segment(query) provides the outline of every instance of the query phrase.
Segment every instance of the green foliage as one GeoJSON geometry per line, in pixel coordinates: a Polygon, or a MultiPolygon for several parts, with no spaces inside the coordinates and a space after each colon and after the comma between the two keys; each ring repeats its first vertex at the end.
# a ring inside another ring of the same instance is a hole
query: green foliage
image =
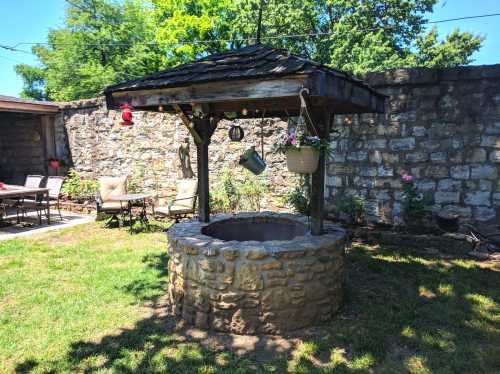
{"type": "Polygon", "coordinates": [[[95,180],[85,178],[79,173],[73,169],[71,169],[68,174],[61,191],[67,197],[72,200],[80,202],[87,200],[93,200],[97,191],[98,187],[98,182],[95,180]]]}
{"type": "Polygon", "coordinates": [[[417,191],[417,187],[413,180],[407,182],[403,182],[404,213],[408,223],[419,223],[425,215],[425,201],[423,195],[417,191]]]}
{"type": "Polygon", "coordinates": [[[299,186],[297,186],[291,191],[285,194],[282,198],[282,203],[287,206],[291,207],[294,211],[304,215],[310,215],[310,201],[311,203],[310,194],[310,187],[309,176],[301,177],[301,179],[299,186]]]}
{"type": "Polygon", "coordinates": [[[340,194],[335,197],[334,212],[341,217],[343,216],[347,218],[350,222],[358,224],[364,222],[365,214],[365,199],[360,196],[352,194],[340,194]]]}
{"type": "MultiPolygon", "coordinates": [[[[68,3],[64,26],[49,31],[47,46],[35,46],[33,50],[40,62],[39,66],[18,65],[16,69],[24,81],[23,95],[27,97],[69,100],[95,96],[108,85],[142,76],[204,56],[253,43],[256,34],[259,0],[125,0],[118,2],[110,0],[74,0],[68,3]]],[[[374,1],[356,0],[267,0],[265,4],[263,22],[263,37],[288,34],[322,34],[311,37],[262,39],[269,46],[285,48],[336,68],[355,73],[413,66],[440,67],[456,66],[470,63],[474,52],[480,48],[484,37],[457,30],[442,39],[434,28],[430,30],[423,25],[427,13],[431,11],[438,0],[378,0],[374,1]]]]}
{"type": "Polygon", "coordinates": [[[63,27],[49,30],[47,45],[33,47],[33,51],[40,61],[40,67],[29,67],[25,65],[19,65],[16,70],[24,80],[23,94],[31,97],[40,96],[42,91],[44,97],[60,101],[87,98],[98,95],[106,86],[157,71],[165,66],[165,52],[150,43],[154,42],[155,34],[155,25],[150,8],[141,0],[126,0],[119,2],[108,0],[73,0],[67,4],[65,23],[63,27]]]}
{"type": "Polygon", "coordinates": [[[220,181],[210,190],[210,203],[211,211],[215,213],[229,213],[246,210],[255,211],[260,211],[261,203],[264,193],[268,190],[264,183],[248,172],[245,172],[242,177],[237,178],[231,169],[225,168],[222,173],[220,181]]]}

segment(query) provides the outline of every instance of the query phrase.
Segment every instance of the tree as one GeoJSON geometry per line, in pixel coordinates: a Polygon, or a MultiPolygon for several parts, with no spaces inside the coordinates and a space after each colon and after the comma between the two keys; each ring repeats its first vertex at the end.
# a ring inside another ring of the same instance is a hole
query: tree
{"type": "MultiPolygon", "coordinates": [[[[37,46],[32,49],[41,62],[39,67],[21,65],[16,68],[26,84],[22,94],[30,97],[69,100],[95,96],[108,85],[142,76],[210,54],[254,43],[261,0],[120,0],[67,0],[68,6],[64,27],[49,31],[47,46],[37,46]]],[[[348,72],[357,73],[401,67],[448,67],[471,63],[473,53],[481,48],[482,37],[457,30],[441,40],[435,28],[429,29],[424,25],[426,13],[431,12],[437,0],[263,0],[262,42],[268,45],[287,49],[317,61],[348,72]],[[281,35],[296,35],[286,39],[281,35]]]]}
{"type": "MultiPolygon", "coordinates": [[[[431,12],[437,0],[276,0],[265,0],[263,23],[264,44],[284,48],[337,68],[354,73],[412,66],[443,67],[460,65],[470,63],[472,54],[480,48],[483,38],[457,30],[439,42],[436,29],[426,30],[424,24],[426,12],[431,12]],[[291,38],[282,38],[278,35],[297,35],[291,38]]],[[[169,50],[173,51],[175,63],[185,62],[197,56],[250,43],[249,38],[255,38],[260,0],[180,0],[153,0],[159,26],[158,41],[170,44],[169,50]],[[218,42],[182,45],[177,42],[212,39],[232,40],[226,43],[218,42]]]]}
{"type": "Polygon", "coordinates": [[[49,31],[47,45],[33,47],[33,51],[40,61],[41,67],[16,66],[16,70],[22,77],[25,83],[23,94],[32,97],[40,96],[60,101],[87,98],[97,95],[108,85],[158,71],[166,66],[165,53],[153,44],[155,36],[154,20],[150,9],[141,0],[128,0],[118,3],[107,0],[71,0],[66,10],[65,27],[49,31]],[[34,72],[38,73],[35,80],[34,72]]]}

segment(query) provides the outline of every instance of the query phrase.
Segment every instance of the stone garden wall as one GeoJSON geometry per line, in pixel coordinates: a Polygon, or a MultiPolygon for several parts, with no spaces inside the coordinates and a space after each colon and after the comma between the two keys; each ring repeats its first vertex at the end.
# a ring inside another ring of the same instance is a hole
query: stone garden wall
{"type": "MultiPolygon", "coordinates": [[[[371,85],[390,96],[386,115],[337,116],[335,122],[338,133],[331,133],[335,137],[327,171],[326,193],[327,211],[332,213],[347,194],[357,194],[365,199],[368,219],[397,224],[404,221],[400,175],[406,173],[413,175],[428,207],[435,211],[442,210],[459,213],[463,218],[484,221],[496,219],[500,198],[500,65],[442,69],[408,69],[370,74],[364,77],[371,85]]],[[[186,129],[176,117],[167,114],[135,112],[133,127],[120,126],[120,112],[106,110],[102,98],[68,103],[57,120],[58,155],[72,163],[76,169],[93,177],[126,174],[132,175],[149,191],[167,192],[174,187],[177,177],[177,149],[187,135],[186,129]]],[[[231,143],[228,138],[229,121],[221,123],[215,133],[210,148],[211,183],[217,182],[222,171],[226,167],[236,170],[239,156],[248,146],[255,145],[260,152],[260,126],[257,120],[240,121],[246,134],[242,143],[231,143]]],[[[268,168],[261,177],[271,189],[270,197],[263,203],[266,208],[275,208],[280,203],[278,197],[298,182],[297,177],[287,172],[283,156],[274,154],[272,149],[278,138],[286,132],[287,124],[277,119],[267,121],[264,127],[265,151],[268,168]]],[[[193,169],[196,173],[195,147],[191,141],[191,157],[193,169]]]]}
{"type": "Polygon", "coordinates": [[[480,221],[487,221],[497,219],[500,202],[500,64],[491,66],[467,67],[442,70],[422,69],[409,69],[370,74],[364,78],[374,87],[390,96],[386,115],[340,116],[336,118],[337,140],[332,145],[333,150],[327,173],[327,201],[330,209],[347,194],[358,194],[366,199],[367,213],[370,219],[390,223],[401,223],[404,219],[402,188],[400,174],[408,173],[414,177],[426,203],[431,210],[458,213],[464,218],[480,221]]]}
{"type": "MultiPolygon", "coordinates": [[[[121,111],[107,110],[102,98],[67,103],[56,121],[59,157],[67,160],[77,170],[93,178],[106,175],[129,175],[147,191],[167,194],[175,188],[175,182],[180,177],[177,150],[189,134],[177,116],[162,113],[134,112],[134,125],[129,127],[120,125],[121,111]]],[[[261,146],[260,120],[238,121],[245,130],[245,137],[242,142],[230,142],[228,135],[230,122],[222,120],[213,136],[210,148],[210,176],[212,185],[219,181],[219,177],[226,168],[235,171],[244,170],[238,165],[239,157],[245,149],[254,145],[260,154],[261,146]]],[[[290,187],[295,185],[297,177],[286,171],[283,155],[278,155],[272,151],[277,139],[286,133],[287,123],[277,120],[266,120],[264,127],[264,151],[268,168],[259,178],[269,186],[271,193],[264,202],[264,206],[272,208],[281,203],[279,197],[290,187]]],[[[196,147],[191,140],[191,165],[196,174],[196,147]]]]}

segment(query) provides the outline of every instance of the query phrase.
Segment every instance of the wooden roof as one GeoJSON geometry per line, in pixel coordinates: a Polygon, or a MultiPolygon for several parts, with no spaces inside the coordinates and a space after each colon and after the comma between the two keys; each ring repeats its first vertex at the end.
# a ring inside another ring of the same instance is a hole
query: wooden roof
{"type": "MultiPolygon", "coordinates": [[[[303,87],[309,88],[311,96],[337,98],[337,112],[383,112],[383,102],[385,97],[361,81],[340,71],[290,53],[286,50],[271,48],[260,44],[256,44],[236,50],[213,55],[148,76],[108,87],[105,91],[108,107],[115,108],[127,101],[138,109],[153,110],[160,104],[168,106],[172,104],[185,105],[196,103],[219,103],[239,101],[241,105],[262,105],[254,100],[278,99],[291,99],[289,103],[282,100],[283,107],[294,107],[298,105],[298,91],[303,87]],[[261,85],[260,91],[254,88],[260,81],[275,84],[261,85]],[[295,87],[290,87],[291,80],[295,79],[295,87]],[[182,88],[189,88],[188,92],[182,88]],[[351,96],[356,97],[353,102],[351,96]]],[[[224,108],[230,110],[235,105],[224,108]]]]}
{"type": "Polygon", "coordinates": [[[52,102],[38,101],[18,98],[16,97],[0,95],[0,112],[34,113],[45,114],[55,113],[59,112],[59,104],[52,102]]]}

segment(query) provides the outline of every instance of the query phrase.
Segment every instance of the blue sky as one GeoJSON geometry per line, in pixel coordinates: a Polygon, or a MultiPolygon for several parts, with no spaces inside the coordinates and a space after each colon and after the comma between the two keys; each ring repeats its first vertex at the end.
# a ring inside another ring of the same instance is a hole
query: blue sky
{"type": "MultiPolygon", "coordinates": [[[[2,22],[0,22],[0,45],[13,45],[24,42],[45,42],[48,30],[59,26],[63,23],[65,0],[0,0],[2,4],[2,22]]],[[[500,63],[500,17],[477,19],[443,23],[437,25],[441,35],[445,35],[457,27],[464,31],[470,31],[487,37],[481,50],[473,56],[475,60],[473,64],[491,64],[500,63]]],[[[429,16],[429,20],[437,20],[490,13],[500,13],[500,0],[442,0],[436,5],[434,13],[429,16]]],[[[0,94],[18,96],[22,86],[22,80],[14,73],[14,66],[18,63],[35,63],[36,61],[31,54],[7,51],[0,48],[0,94]]],[[[18,48],[30,50],[29,46],[23,45],[18,48]]]]}

